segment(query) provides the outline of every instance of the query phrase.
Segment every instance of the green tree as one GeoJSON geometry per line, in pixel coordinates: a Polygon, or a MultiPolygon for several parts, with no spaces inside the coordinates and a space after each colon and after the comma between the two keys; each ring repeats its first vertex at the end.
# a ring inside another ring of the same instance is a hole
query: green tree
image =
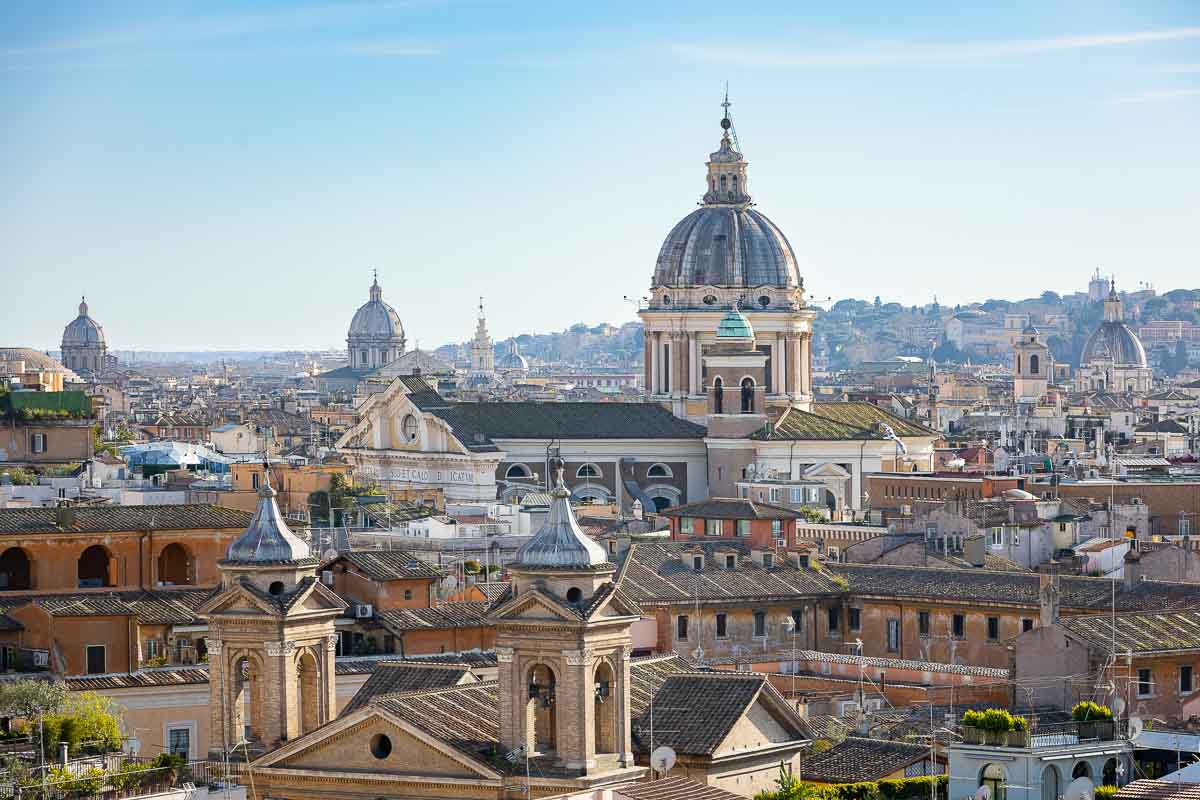
{"type": "Polygon", "coordinates": [[[35,485],[38,481],[37,475],[30,470],[19,467],[12,467],[6,471],[14,485],[35,485]]]}
{"type": "Polygon", "coordinates": [[[816,789],[812,784],[802,782],[793,775],[790,769],[780,766],[779,775],[776,781],[776,788],[772,790],[764,790],[755,795],[755,800],[815,800],[817,794],[816,789]]]}
{"type": "Polygon", "coordinates": [[[123,709],[109,698],[93,692],[80,692],[70,696],[57,712],[46,715],[42,720],[46,731],[42,750],[48,758],[53,756],[60,742],[68,742],[70,755],[75,755],[81,752],[109,752],[119,749],[122,739],[120,722],[123,709]]]}

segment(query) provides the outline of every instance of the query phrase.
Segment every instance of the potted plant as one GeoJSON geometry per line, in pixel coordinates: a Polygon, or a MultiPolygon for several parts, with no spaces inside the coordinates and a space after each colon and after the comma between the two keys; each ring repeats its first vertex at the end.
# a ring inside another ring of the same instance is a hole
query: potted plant
{"type": "Polygon", "coordinates": [[[1113,740],[1115,732],[1114,728],[1113,713],[1109,707],[1090,701],[1081,701],[1072,708],[1072,717],[1078,726],[1078,735],[1081,740],[1086,739],[1113,740]]]}
{"type": "Polygon", "coordinates": [[[1007,735],[1007,746],[1011,747],[1028,748],[1030,745],[1030,733],[1028,721],[1022,716],[1011,715],[1011,727],[1007,735]]]}
{"type": "Polygon", "coordinates": [[[962,717],[960,727],[965,742],[969,744],[981,745],[985,743],[985,733],[982,723],[983,712],[972,710],[966,710],[962,717]]]}

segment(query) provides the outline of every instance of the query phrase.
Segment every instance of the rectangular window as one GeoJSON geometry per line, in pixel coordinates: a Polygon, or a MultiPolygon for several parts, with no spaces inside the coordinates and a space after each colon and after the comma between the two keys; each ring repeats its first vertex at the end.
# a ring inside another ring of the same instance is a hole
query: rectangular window
{"type": "Polygon", "coordinates": [[[46,436],[42,433],[33,433],[31,436],[31,451],[36,454],[44,453],[46,450],[46,436]]]}
{"type": "Polygon", "coordinates": [[[726,569],[736,569],[736,555],[725,555],[725,565],[726,569]]]}
{"type": "Polygon", "coordinates": [[[1179,692],[1183,694],[1192,692],[1193,686],[1192,667],[1189,665],[1182,665],[1179,671],[1179,692]]]}
{"type": "Polygon", "coordinates": [[[920,636],[928,636],[930,633],[930,613],[927,611],[918,611],[918,632],[920,636]]]}
{"type": "Polygon", "coordinates": [[[952,618],[952,636],[955,638],[960,639],[964,638],[965,632],[965,616],[961,614],[954,614],[952,618]]]}
{"type": "Polygon", "coordinates": [[[727,617],[725,613],[718,613],[716,616],[716,638],[725,638],[727,635],[727,617]]]}
{"type": "Polygon", "coordinates": [[[190,728],[172,728],[168,730],[168,750],[171,754],[180,756],[186,759],[190,758],[190,728]]]}
{"type": "Polygon", "coordinates": [[[773,554],[765,553],[767,554],[763,554],[763,567],[769,569],[774,567],[774,558],[773,554]]]}
{"type": "Polygon", "coordinates": [[[680,532],[694,534],[696,530],[696,522],[693,518],[687,517],[682,517],[680,520],[680,532]]]}
{"type": "Polygon", "coordinates": [[[804,489],[799,487],[791,489],[791,502],[794,504],[799,504],[804,502],[804,489]]]}
{"type": "Polygon", "coordinates": [[[1137,679],[1136,692],[1139,697],[1146,697],[1152,695],[1152,674],[1150,669],[1146,668],[1142,668],[1137,671],[1137,679]]]}
{"type": "Polygon", "coordinates": [[[778,538],[782,535],[782,520],[772,520],[771,526],[772,532],[773,537],[778,538]]]}
{"type": "Polygon", "coordinates": [[[260,477],[258,473],[252,473],[251,477],[252,481],[252,489],[257,490],[260,488],[260,477]]]}
{"type": "Polygon", "coordinates": [[[889,652],[898,652],[900,643],[900,620],[893,618],[887,619],[887,647],[889,652]]]}
{"type": "Polygon", "coordinates": [[[1178,531],[1179,535],[1190,535],[1191,520],[1183,517],[1179,519],[1178,531]]]}
{"type": "Polygon", "coordinates": [[[751,521],[747,519],[740,519],[736,521],[736,529],[738,537],[748,537],[751,533],[751,521]]]}
{"type": "Polygon", "coordinates": [[[1033,623],[1033,619],[1029,618],[1022,618],[1022,632],[1026,632],[1032,630],[1034,626],[1033,623]]]}
{"type": "Polygon", "coordinates": [[[861,609],[852,607],[848,609],[848,626],[851,631],[861,631],[861,609]]]}
{"type": "Polygon", "coordinates": [[[827,609],[828,628],[828,632],[833,635],[840,633],[840,609],[836,607],[827,609]]]}
{"type": "Polygon", "coordinates": [[[780,489],[777,487],[770,487],[770,503],[778,503],[780,499],[780,489]]]}
{"type": "Polygon", "coordinates": [[[703,570],[703,556],[697,555],[693,557],[693,569],[698,572],[703,570]]]}
{"type": "Polygon", "coordinates": [[[802,609],[793,609],[791,612],[791,617],[793,624],[793,635],[798,635],[802,629],[803,625],[803,615],[804,613],[802,609]]]}
{"type": "Polygon", "coordinates": [[[993,616],[987,618],[987,636],[989,640],[995,640],[999,638],[999,618],[993,616]]]}
{"type": "Polygon", "coordinates": [[[102,674],[106,673],[106,650],[104,645],[86,645],[86,668],[87,674],[102,674]]]}
{"type": "Polygon", "coordinates": [[[689,618],[685,615],[681,615],[677,617],[677,625],[676,638],[681,641],[686,641],[688,638],[688,626],[689,618]]]}
{"type": "Polygon", "coordinates": [[[994,527],[990,529],[990,543],[992,547],[1003,547],[1003,527],[994,527]]]}
{"type": "Polygon", "coordinates": [[[722,536],[722,520],[716,519],[709,519],[704,521],[705,523],[705,533],[709,536],[722,536]]]}
{"type": "Polygon", "coordinates": [[[757,638],[762,638],[766,636],[766,614],[762,611],[755,611],[753,617],[753,636],[757,638]]]}
{"type": "Polygon", "coordinates": [[[749,487],[743,486],[739,488],[740,498],[747,499],[749,495],[749,487]]]}

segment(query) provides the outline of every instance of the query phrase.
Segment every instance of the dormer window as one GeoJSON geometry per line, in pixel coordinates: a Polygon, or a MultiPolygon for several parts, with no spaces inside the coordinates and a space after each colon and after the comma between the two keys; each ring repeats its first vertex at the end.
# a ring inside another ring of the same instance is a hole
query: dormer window
{"type": "Polygon", "coordinates": [[[736,569],[736,556],[731,554],[725,555],[725,569],[736,569]]]}
{"type": "Polygon", "coordinates": [[[704,565],[704,556],[696,554],[692,556],[692,566],[693,570],[698,572],[703,571],[704,565]]]}
{"type": "Polygon", "coordinates": [[[773,554],[768,553],[764,553],[762,557],[762,561],[763,567],[768,569],[773,568],[774,564],[774,558],[773,554]]]}

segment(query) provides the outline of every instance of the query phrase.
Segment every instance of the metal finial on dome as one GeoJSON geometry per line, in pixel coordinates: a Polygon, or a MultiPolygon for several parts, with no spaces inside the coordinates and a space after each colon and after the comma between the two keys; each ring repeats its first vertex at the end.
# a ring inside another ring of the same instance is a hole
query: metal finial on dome
{"type": "Polygon", "coordinates": [[[732,126],[732,122],[729,113],[729,109],[732,103],[729,101],[728,82],[725,83],[725,92],[723,101],[721,105],[724,111],[724,114],[720,124],[723,130],[729,130],[732,126]]]}
{"type": "Polygon", "coordinates": [[[81,301],[79,305],[79,316],[88,316],[88,306],[86,302],[86,296],[81,294],[81,301]]]}

